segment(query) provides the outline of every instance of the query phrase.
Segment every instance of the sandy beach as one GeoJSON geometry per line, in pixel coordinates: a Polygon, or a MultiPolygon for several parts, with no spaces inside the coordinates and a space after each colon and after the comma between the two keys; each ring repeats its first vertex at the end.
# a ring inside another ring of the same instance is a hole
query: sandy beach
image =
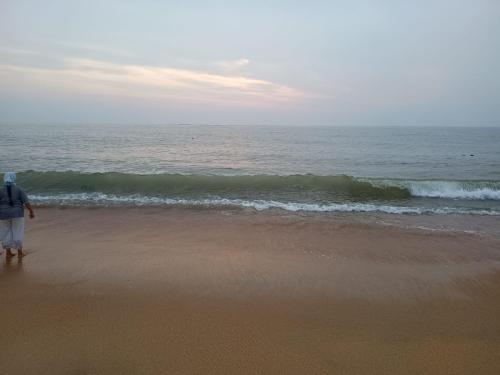
{"type": "Polygon", "coordinates": [[[35,221],[27,221],[26,240],[27,256],[21,261],[2,258],[0,273],[0,372],[7,374],[438,374],[500,374],[500,218],[465,216],[405,216],[397,215],[305,214],[270,211],[169,208],[120,208],[39,208],[35,221]]]}

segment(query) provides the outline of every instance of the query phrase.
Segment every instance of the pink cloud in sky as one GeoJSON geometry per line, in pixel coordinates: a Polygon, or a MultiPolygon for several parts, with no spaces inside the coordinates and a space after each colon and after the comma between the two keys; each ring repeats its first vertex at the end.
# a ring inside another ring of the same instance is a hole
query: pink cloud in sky
{"type": "MultiPolygon", "coordinates": [[[[267,106],[271,104],[280,104],[293,103],[304,97],[304,93],[294,88],[266,80],[231,74],[215,74],[185,69],[139,65],[119,64],[91,59],[73,58],[64,58],[61,67],[45,68],[15,65],[0,65],[0,82],[23,86],[28,91],[31,85],[39,90],[60,91],[71,94],[100,95],[107,95],[186,102],[204,102],[212,104],[226,104],[246,106],[267,106]]],[[[246,65],[249,61],[243,59],[232,63],[238,65],[246,65]]]]}

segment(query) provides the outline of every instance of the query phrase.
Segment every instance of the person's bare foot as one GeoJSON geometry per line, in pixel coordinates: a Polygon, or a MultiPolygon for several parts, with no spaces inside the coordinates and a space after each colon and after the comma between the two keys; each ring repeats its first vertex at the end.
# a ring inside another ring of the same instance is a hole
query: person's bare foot
{"type": "Polygon", "coordinates": [[[27,255],[26,252],[21,249],[19,249],[17,254],[19,259],[20,258],[21,258],[27,255]]]}

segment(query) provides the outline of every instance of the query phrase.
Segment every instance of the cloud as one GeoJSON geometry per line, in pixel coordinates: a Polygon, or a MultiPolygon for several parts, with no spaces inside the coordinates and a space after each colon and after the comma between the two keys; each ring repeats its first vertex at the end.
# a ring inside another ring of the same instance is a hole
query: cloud
{"type": "MultiPolygon", "coordinates": [[[[10,84],[14,86],[24,85],[27,89],[34,88],[51,91],[56,90],[72,94],[110,95],[149,99],[189,102],[201,102],[215,104],[234,104],[242,106],[267,106],[271,104],[295,102],[305,95],[302,92],[291,87],[265,80],[236,75],[211,74],[206,72],[166,67],[120,64],[91,59],[73,58],[64,58],[62,62],[62,67],[50,68],[29,67],[14,65],[0,65],[0,83],[4,86],[10,84]]],[[[240,65],[247,63],[240,60],[240,65]]]]}
{"type": "Polygon", "coordinates": [[[216,62],[215,65],[225,70],[231,71],[239,69],[249,64],[250,62],[251,61],[245,58],[240,58],[242,59],[220,61],[216,62]]]}

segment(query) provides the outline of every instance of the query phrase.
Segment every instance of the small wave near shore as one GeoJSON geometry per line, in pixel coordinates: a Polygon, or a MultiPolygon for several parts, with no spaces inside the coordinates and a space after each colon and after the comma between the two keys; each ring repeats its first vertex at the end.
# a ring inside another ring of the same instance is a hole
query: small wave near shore
{"type": "Polygon", "coordinates": [[[26,171],[18,174],[19,182],[30,194],[35,203],[46,205],[99,205],[156,206],[161,205],[247,207],[262,210],[274,208],[290,211],[323,212],[378,212],[398,214],[453,214],[500,215],[500,181],[463,181],[360,178],[344,175],[327,176],[309,175],[245,175],[235,176],[167,174],[133,174],[109,172],[105,173],[53,172],[26,171]]]}

